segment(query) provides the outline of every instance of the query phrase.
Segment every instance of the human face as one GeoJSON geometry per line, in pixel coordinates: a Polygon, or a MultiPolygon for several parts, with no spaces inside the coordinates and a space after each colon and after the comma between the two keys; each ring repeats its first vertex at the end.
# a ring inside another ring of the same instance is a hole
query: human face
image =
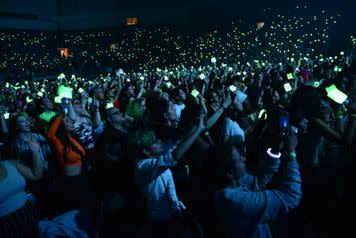
{"type": "Polygon", "coordinates": [[[31,124],[29,118],[24,116],[18,116],[17,119],[16,124],[17,122],[17,126],[19,130],[20,131],[26,133],[26,132],[30,132],[31,128],[31,124]]]}
{"type": "Polygon", "coordinates": [[[112,123],[114,124],[116,123],[120,123],[124,122],[125,119],[121,111],[116,108],[113,108],[111,114],[110,118],[112,123]]]}
{"type": "Polygon", "coordinates": [[[232,174],[234,178],[237,182],[245,173],[246,175],[246,164],[245,166],[246,159],[244,156],[240,155],[240,154],[236,148],[233,148],[231,152],[232,164],[232,174]]]}
{"type": "Polygon", "coordinates": [[[43,98],[43,107],[47,110],[53,110],[54,106],[53,102],[47,98],[43,98]]]}
{"type": "Polygon", "coordinates": [[[127,94],[130,96],[134,96],[134,87],[133,86],[129,86],[127,89],[127,94]]]}
{"type": "Polygon", "coordinates": [[[162,140],[156,139],[155,143],[150,146],[149,145],[148,151],[149,149],[149,154],[155,156],[153,155],[158,155],[163,153],[164,151],[163,143],[160,141],[162,140]]]}
{"type": "Polygon", "coordinates": [[[186,94],[183,90],[179,89],[179,100],[181,101],[185,101],[186,99],[186,94]]]}
{"type": "Polygon", "coordinates": [[[173,121],[177,119],[176,112],[176,110],[173,103],[170,101],[169,103],[168,110],[166,114],[167,121],[168,120],[173,121]]]}
{"type": "Polygon", "coordinates": [[[66,131],[71,132],[74,128],[74,120],[72,120],[69,116],[65,116],[63,119],[63,121],[64,127],[66,131]]]}
{"type": "Polygon", "coordinates": [[[101,88],[100,88],[96,90],[96,97],[100,100],[104,100],[105,99],[104,90],[101,88]]]}
{"type": "Polygon", "coordinates": [[[211,96],[210,99],[211,103],[215,103],[216,104],[220,103],[220,99],[217,93],[213,92],[212,94],[211,92],[211,96]]]}
{"type": "Polygon", "coordinates": [[[140,105],[142,112],[145,112],[146,110],[146,105],[145,100],[142,100],[140,104],[140,105]]]}
{"type": "Polygon", "coordinates": [[[76,99],[73,103],[73,108],[76,113],[81,114],[82,112],[82,106],[80,101],[76,101],[76,99]]]}

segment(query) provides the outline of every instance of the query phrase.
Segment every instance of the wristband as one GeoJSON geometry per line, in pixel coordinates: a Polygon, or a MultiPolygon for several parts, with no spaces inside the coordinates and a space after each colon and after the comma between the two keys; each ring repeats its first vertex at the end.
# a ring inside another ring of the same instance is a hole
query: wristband
{"type": "Polygon", "coordinates": [[[271,157],[277,159],[279,159],[281,156],[281,152],[277,153],[279,154],[274,154],[271,152],[272,148],[270,148],[267,150],[267,154],[271,157]]]}

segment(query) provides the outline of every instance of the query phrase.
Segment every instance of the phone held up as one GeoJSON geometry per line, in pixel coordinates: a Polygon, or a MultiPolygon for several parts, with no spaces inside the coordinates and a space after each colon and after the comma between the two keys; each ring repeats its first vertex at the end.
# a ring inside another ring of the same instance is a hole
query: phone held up
{"type": "Polygon", "coordinates": [[[268,121],[270,132],[276,135],[281,138],[287,138],[289,135],[290,126],[289,113],[285,110],[281,108],[277,107],[279,108],[276,108],[269,114],[268,121]]]}

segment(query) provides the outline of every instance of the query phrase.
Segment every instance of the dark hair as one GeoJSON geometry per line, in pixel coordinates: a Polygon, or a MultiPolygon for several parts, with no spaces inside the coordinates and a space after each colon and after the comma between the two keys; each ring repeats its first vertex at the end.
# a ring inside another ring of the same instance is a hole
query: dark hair
{"type": "Polygon", "coordinates": [[[207,170],[206,172],[211,175],[210,177],[217,188],[220,188],[225,187],[228,182],[226,177],[226,173],[231,171],[231,170],[233,166],[232,155],[232,151],[237,148],[230,143],[222,145],[219,145],[212,150],[211,153],[211,158],[212,158],[208,163],[207,170]]]}
{"type": "Polygon", "coordinates": [[[80,139],[79,141],[75,136],[75,135],[72,136],[65,128],[64,126],[63,119],[59,126],[56,132],[56,135],[58,139],[62,142],[64,146],[63,149],[63,155],[65,164],[67,162],[68,148],[72,149],[73,151],[81,156],[82,160],[84,159],[84,155],[70,140],[70,136],[71,136],[79,143],[80,143],[80,139]]]}
{"type": "Polygon", "coordinates": [[[168,110],[170,102],[161,99],[156,102],[157,103],[152,104],[150,110],[150,114],[152,119],[160,122],[164,122],[165,118],[164,115],[168,110]]]}
{"type": "Polygon", "coordinates": [[[195,126],[198,122],[201,110],[201,108],[199,104],[187,104],[187,105],[183,111],[182,110],[180,121],[180,127],[181,127],[187,132],[195,126]]]}
{"type": "MultiPolygon", "coordinates": [[[[293,93],[293,94],[291,98],[290,107],[291,116],[293,117],[294,115],[299,117],[299,120],[301,115],[306,118],[309,119],[319,115],[321,112],[321,97],[318,91],[314,87],[310,86],[304,86],[299,88],[293,93]]],[[[290,118],[293,120],[298,120],[298,118],[290,118]]]]}

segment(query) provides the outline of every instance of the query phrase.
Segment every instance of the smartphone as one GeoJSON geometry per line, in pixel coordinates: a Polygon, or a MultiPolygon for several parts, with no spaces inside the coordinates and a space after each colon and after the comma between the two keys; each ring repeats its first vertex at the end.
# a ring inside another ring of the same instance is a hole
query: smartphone
{"type": "Polygon", "coordinates": [[[229,89],[231,92],[235,92],[237,90],[236,86],[232,85],[231,86],[230,84],[229,89]]]}
{"type": "Polygon", "coordinates": [[[333,84],[332,85],[326,88],[325,89],[327,93],[327,97],[331,99],[337,103],[339,104],[343,104],[346,100],[349,97],[346,94],[341,91],[333,84]]]}
{"type": "Polygon", "coordinates": [[[4,113],[4,119],[8,120],[10,116],[10,113],[4,113]]]}
{"type": "Polygon", "coordinates": [[[197,97],[199,95],[199,91],[198,91],[194,89],[191,91],[191,95],[194,97],[197,97]]]}
{"type": "Polygon", "coordinates": [[[57,91],[57,95],[61,98],[67,98],[72,99],[73,95],[73,89],[69,87],[61,86],[59,86],[57,91]]]}
{"type": "Polygon", "coordinates": [[[289,113],[283,110],[280,110],[279,115],[279,134],[281,137],[285,137],[288,136],[289,132],[289,113]]]}
{"type": "Polygon", "coordinates": [[[199,77],[202,81],[203,80],[205,79],[205,75],[204,74],[200,74],[199,77]]]}
{"type": "Polygon", "coordinates": [[[105,109],[113,108],[114,106],[114,104],[112,103],[107,103],[105,109]]]}
{"type": "Polygon", "coordinates": [[[168,81],[168,76],[164,76],[164,80],[167,81],[168,81]]]}
{"type": "Polygon", "coordinates": [[[167,86],[169,89],[172,85],[172,83],[171,82],[167,82],[167,86]]]}
{"type": "Polygon", "coordinates": [[[79,88],[78,91],[79,93],[83,93],[85,91],[81,88],[79,88]]]}
{"type": "Polygon", "coordinates": [[[287,76],[288,81],[289,80],[294,78],[294,77],[292,73],[288,73],[287,76]]]}
{"type": "Polygon", "coordinates": [[[43,97],[43,93],[42,92],[38,92],[37,95],[37,96],[42,97],[43,97]]]}
{"type": "Polygon", "coordinates": [[[88,103],[91,104],[93,102],[93,98],[89,97],[88,99],[88,103]]]}
{"type": "Polygon", "coordinates": [[[290,83],[287,83],[283,85],[284,88],[286,92],[288,92],[292,91],[292,87],[291,87],[290,83]]]}
{"type": "Polygon", "coordinates": [[[60,96],[56,96],[54,102],[60,104],[61,104],[62,100],[61,102],[61,97],[60,96]]]}

